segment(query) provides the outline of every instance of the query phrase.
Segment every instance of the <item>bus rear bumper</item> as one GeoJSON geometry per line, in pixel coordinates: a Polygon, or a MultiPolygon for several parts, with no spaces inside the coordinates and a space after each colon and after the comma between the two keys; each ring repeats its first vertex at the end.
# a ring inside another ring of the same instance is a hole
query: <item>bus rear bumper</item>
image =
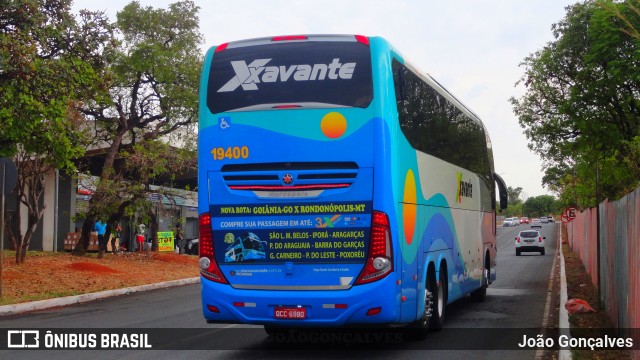
{"type": "Polygon", "coordinates": [[[397,323],[400,318],[400,295],[395,283],[393,273],[383,279],[369,284],[354,286],[346,290],[244,290],[235,289],[228,285],[216,283],[201,277],[201,294],[204,318],[209,322],[222,323],[235,323],[282,326],[287,327],[331,327],[349,325],[388,324],[397,323]],[[276,308],[295,309],[304,309],[304,319],[286,319],[276,318],[276,308]]]}

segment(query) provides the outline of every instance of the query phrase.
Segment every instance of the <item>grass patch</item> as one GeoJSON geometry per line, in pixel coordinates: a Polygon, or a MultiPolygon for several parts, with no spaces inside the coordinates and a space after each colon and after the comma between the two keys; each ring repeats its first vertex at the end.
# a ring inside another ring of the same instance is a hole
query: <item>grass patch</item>
{"type": "Polygon", "coordinates": [[[43,293],[35,295],[28,295],[22,296],[18,298],[12,297],[3,297],[0,301],[0,305],[11,305],[20,303],[36,301],[56,298],[69,296],[80,295],[84,293],[80,291],[63,291],[61,292],[55,292],[43,293]]]}
{"type": "MultiPolygon", "coordinates": [[[[586,271],[579,256],[571,250],[566,241],[562,241],[562,249],[565,260],[565,265],[568,299],[577,298],[587,301],[596,311],[595,313],[575,314],[569,314],[570,330],[572,337],[594,337],[601,338],[607,335],[610,337],[618,337],[617,332],[604,309],[600,309],[600,301],[598,291],[594,285],[589,274],[586,271]]],[[[600,359],[604,360],[631,359],[631,352],[623,350],[602,350],[598,349],[592,350],[572,349],[572,356],[574,360],[600,359]]],[[[566,239],[566,231],[564,226],[562,226],[562,240],[566,239]]]]}

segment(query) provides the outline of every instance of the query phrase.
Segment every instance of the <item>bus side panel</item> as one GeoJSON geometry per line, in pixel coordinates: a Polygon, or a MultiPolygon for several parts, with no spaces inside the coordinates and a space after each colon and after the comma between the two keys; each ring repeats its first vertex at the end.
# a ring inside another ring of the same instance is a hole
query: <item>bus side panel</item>
{"type": "MultiPolygon", "coordinates": [[[[438,270],[441,261],[445,261],[447,266],[448,290],[449,303],[458,299],[481,286],[481,273],[483,240],[482,221],[484,214],[478,210],[478,201],[471,196],[459,196],[458,192],[461,181],[477,184],[477,176],[473,173],[412,149],[403,137],[398,142],[400,150],[400,174],[404,174],[403,181],[399,181],[402,195],[398,209],[401,227],[399,242],[403,267],[407,272],[419,269],[423,277],[416,283],[402,284],[413,286],[415,318],[420,317],[423,309],[424,299],[420,295],[424,289],[424,275],[431,260],[438,270]],[[416,259],[419,254],[424,254],[424,259],[416,259]]],[[[411,292],[403,286],[403,294],[411,292]]]]}

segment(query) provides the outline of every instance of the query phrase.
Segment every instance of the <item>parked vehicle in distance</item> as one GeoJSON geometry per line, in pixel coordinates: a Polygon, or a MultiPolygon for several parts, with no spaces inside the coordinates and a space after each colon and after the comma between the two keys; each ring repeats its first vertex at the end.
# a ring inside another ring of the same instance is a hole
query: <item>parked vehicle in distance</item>
{"type": "Polygon", "coordinates": [[[521,218],[520,219],[520,224],[529,224],[530,222],[529,218],[527,217],[523,217],[521,218]]]}
{"type": "Polygon", "coordinates": [[[545,255],[545,248],[544,246],[546,237],[541,236],[538,230],[524,230],[519,232],[518,236],[515,237],[515,248],[516,256],[520,256],[522,252],[540,252],[541,255],[545,255]]]}
{"type": "Polygon", "coordinates": [[[555,223],[555,220],[553,216],[547,216],[547,221],[550,223],[555,223]]]}
{"type": "Polygon", "coordinates": [[[546,216],[542,216],[541,218],[540,216],[540,222],[543,223],[548,223],[548,220],[546,216]]]}
{"type": "Polygon", "coordinates": [[[188,241],[185,247],[185,253],[187,254],[194,255],[198,255],[199,253],[199,239],[194,239],[188,240],[188,241]]]}

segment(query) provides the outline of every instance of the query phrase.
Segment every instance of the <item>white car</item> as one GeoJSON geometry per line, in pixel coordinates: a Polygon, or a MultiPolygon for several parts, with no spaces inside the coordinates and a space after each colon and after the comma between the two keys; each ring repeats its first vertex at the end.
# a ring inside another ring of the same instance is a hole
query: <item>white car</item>
{"type": "Polygon", "coordinates": [[[537,218],[535,218],[530,221],[531,228],[540,228],[542,227],[541,222],[541,220],[537,218]]]}
{"type": "Polygon", "coordinates": [[[516,218],[506,218],[503,223],[503,227],[508,227],[515,226],[519,225],[519,220],[516,218]]]}
{"type": "Polygon", "coordinates": [[[546,237],[543,237],[538,230],[532,229],[528,230],[524,230],[519,232],[518,236],[515,237],[515,248],[516,256],[520,256],[522,252],[540,252],[541,255],[545,255],[545,241],[546,237]]]}

